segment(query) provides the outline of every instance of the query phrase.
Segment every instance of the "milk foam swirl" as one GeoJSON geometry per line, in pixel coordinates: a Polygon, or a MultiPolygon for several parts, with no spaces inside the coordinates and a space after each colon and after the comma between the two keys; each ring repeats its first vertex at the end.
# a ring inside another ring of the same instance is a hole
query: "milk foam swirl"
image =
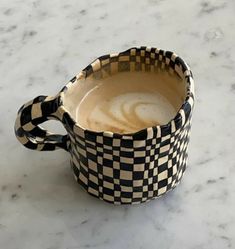
{"type": "Polygon", "coordinates": [[[122,133],[134,132],[142,129],[146,127],[150,127],[155,125],[167,123],[170,119],[174,117],[175,113],[174,107],[169,103],[165,97],[156,92],[155,93],[145,92],[137,93],[139,92],[131,92],[129,93],[125,93],[103,101],[100,101],[89,114],[86,121],[88,128],[92,130],[104,130],[122,133]]]}
{"type": "Polygon", "coordinates": [[[71,92],[70,101],[71,108],[76,103],[77,108],[75,109],[76,120],[83,128],[95,131],[110,131],[120,133],[130,133],[138,131],[147,127],[151,127],[157,125],[167,124],[176,114],[182,104],[185,97],[185,83],[178,77],[169,75],[162,73],[132,72],[124,72],[100,79],[96,79],[89,77],[74,86],[76,91],[71,92]]]}

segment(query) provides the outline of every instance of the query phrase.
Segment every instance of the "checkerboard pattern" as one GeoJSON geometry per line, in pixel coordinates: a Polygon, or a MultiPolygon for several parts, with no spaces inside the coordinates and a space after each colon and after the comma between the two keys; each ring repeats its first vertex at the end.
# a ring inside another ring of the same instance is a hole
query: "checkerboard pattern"
{"type": "Polygon", "coordinates": [[[179,57],[175,53],[154,48],[141,47],[139,48],[132,48],[120,53],[101,56],[84,69],[81,73],[73,78],[49,104],[50,99],[36,99],[28,103],[21,108],[16,123],[16,134],[19,140],[28,148],[40,150],[52,150],[58,148],[63,148],[69,151],[71,155],[71,164],[76,179],[88,193],[108,202],[116,204],[124,204],[141,203],[160,196],[172,189],[179,183],[187,165],[187,151],[190,132],[192,112],[194,101],[194,86],[192,74],[187,64],[179,57]],[[166,125],[151,127],[132,134],[117,134],[110,132],[95,132],[82,129],[66,111],[63,107],[63,97],[70,86],[77,83],[81,75],[103,78],[125,71],[141,71],[152,72],[166,71],[170,74],[176,74],[185,80],[187,91],[186,98],[176,117],[166,125]],[[37,125],[49,118],[55,118],[61,120],[68,132],[68,136],[52,135],[37,125]]]}
{"type": "Polygon", "coordinates": [[[47,131],[38,125],[48,120],[53,119],[58,120],[59,116],[58,109],[61,104],[61,97],[56,97],[54,98],[46,96],[39,96],[34,99],[30,101],[25,104],[19,109],[15,124],[15,133],[18,140],[26,147],[30,149],[42,151],[50,151],[61,148],[67,150],[67,146],[68,136],[64,136],[57,134],[53,134],[47,131]]]}
{"type": "Polygon", "coordinates": [[[78,130],[74,137],[75,141],[72,143],[71,154],[72,158],[71,161],[76,180],[91,194],[103,200],[117,204],[140,203],[161,195],[175,187],[180,180],[186,167],[187,155],[187,147],[189,139],[190,122],[188,121],[183,127],[171,133],[171,127],[164,127],[163,129],[159,127],[148,128],[135,136],[125,136],[119,137],[114,134],[90,134],[89,132],[78,130]]]}

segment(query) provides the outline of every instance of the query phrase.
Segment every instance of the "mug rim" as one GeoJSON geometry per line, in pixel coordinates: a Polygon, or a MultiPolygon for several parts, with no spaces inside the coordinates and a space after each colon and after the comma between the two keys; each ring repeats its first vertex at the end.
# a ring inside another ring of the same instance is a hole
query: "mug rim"
{"type": "Polygon", "coordinates": [[[62,113],[68,113],[64,118],[66,123],[70,124],[72,121],[72,125],[84,131],[99,135],[103,135],[108,137],[112,137],[116,135],[120,137],[126,136],[127,137],[131,137],[153,129],[166,129],[171,126],[172,122],[181,122],[181,127],[186,123],[192,111],[194,104],[194,81],[192,72],[188,64],[180,57],[174,52],[153,47],[139,46],[141,47],[132,47],[122,52],[106,54],[98,57],[94,60],[86,67],[80,72],[71,79],[61,90],[58,95],[60,100],[60,104],[59,108],[62,109],[62,113]],[[168,121],[168,123],[161,125],[156,125],[148,127],[129,133],[121,133],[104,130],[105,131],[96,131],[84,128],[74,119],[64,104],[64,96],[69,88],[74,84],[79,83],[79,80],[88,78],[87,72],[91,65],[110,55],[118,56],[131,51],[132,49],[149,51],[154,50],[163,54],[164,55],[171,54],[171,59],[177,60],[179,67],[183,77],[181,78],[185,81],[186,87],[186,95],[183,102],[181,106],[174,117],[168,121]],[[188,103],[191,107],[187,120],[182,115],[188,111],[187,107],[188,103]]]}

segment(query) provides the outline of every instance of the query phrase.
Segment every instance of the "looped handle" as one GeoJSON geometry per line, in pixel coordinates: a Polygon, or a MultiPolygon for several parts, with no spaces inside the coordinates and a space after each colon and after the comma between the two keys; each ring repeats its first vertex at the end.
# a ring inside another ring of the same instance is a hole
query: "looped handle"
{"type": "Polygon", "coordinates": [[[38,125],[44,122],[51,119],[60,120],[60,116],[58,110],[61,104],[60,96],[54,97],[43,96],[39,96],[25,104],[19,109],[15,124],[15,133],[18,140],[26,147],[33,150],[46,151],[50,151],[55,150],[60,148],[64,149],[68,152],[68,135],[64,135],[54,134],[47,131],[38,125]]]}

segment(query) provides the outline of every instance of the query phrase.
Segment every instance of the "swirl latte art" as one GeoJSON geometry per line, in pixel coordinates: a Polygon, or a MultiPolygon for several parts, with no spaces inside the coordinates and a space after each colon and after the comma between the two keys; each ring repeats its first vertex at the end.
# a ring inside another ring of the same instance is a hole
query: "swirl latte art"
{"type": "MultiPolygon", "coordinates": [[[[161,83],[155,82],[159,80],[156,76],[151,81],[145,72],[140,78],[133,76],[127,83],[127,78],[123,75],[104,80],[97,80],[96,85],[87,92],[78,106],[77,111],[77,119],[80,124],[87,129],[97,131],[109,131],[121,133],[130,133],[135,132],[144,128],[168,123],[173,118],[177,111],[176,106],[174,106],[164,94],[171,97],[171,93],[174,89],[169,90],[168,88],[160,87],[167,83],[161,77],[161,83]]],[[[89,84],[86,81],[85,84],[89,84]]]]}
{"type": "Polygon", "coordinates": [[[118,132],[131,132],[155,125],[165,123],[174,115],[175,111],[174,109],[164,97],[156,93],[134,93],[130,93],[122,94],[108,100],[105,100],[97,104],[90,114],[87,118],[87,124],[90,130],[95,130],[98,128],[100,130],[106,130],[118,132]],[[166,108],[168,111],[166,114],[164,111],[166,108]]]}

